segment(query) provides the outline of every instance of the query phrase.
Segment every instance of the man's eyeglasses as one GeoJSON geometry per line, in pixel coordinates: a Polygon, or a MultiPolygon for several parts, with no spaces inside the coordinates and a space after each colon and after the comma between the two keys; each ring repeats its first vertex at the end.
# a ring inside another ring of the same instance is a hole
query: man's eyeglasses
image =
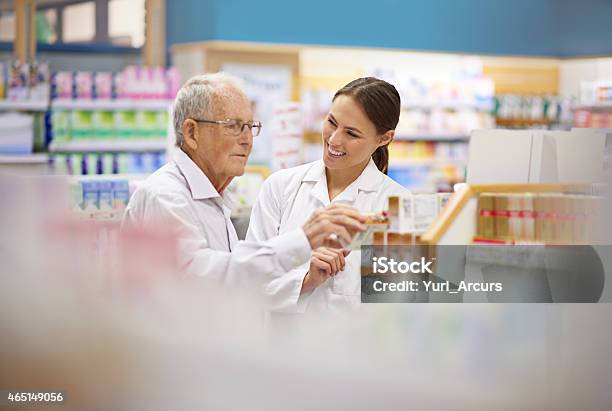
{"type": "Polygon", "coordinates": [[[216,120],[204,120],[192,119],[196,122],[201,123],[206,123],[223,125],[224,127],[231,135],[238,136],[243,132],[245,127],[248,127],[251,131],[253,136],[255,137],[259,135],[261,131],[262,126],[261,122],[257,121],[244,121],[236,119],[216,120]]]}

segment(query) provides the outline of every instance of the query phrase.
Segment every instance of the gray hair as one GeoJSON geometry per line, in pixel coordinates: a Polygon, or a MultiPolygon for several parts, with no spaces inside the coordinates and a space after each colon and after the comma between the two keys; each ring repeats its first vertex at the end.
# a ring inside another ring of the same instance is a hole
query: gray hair
{"type": "Polygon", "coordinates": [[[214,115],[213,98],[216,95],[221,96],[231,90],[236,91],[246,96],[242,88],[242,82],[238,78],[223,72],[201,75],[190,78],[179,90],[176,97],[173,108],[173,124],[176,140],[176,146],[181,147],[184,140],[182,127],[185,120],[191,118],[201,118],[201,116],[210,116],[214,115]]]}

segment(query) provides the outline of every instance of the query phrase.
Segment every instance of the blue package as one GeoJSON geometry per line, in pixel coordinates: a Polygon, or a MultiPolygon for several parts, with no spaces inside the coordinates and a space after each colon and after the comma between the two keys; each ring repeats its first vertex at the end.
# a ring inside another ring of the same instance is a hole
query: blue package
{"type": "Polygon", "coordinates": [[[81,182],[83,193],[83,203],[82,208],[87,211],[98,210],[99,208],[99,181],[84,181],[81,182]]]}
{"type": "Polygon", "coordinates": [[[123,209],[127,206],[129,199],[130,195],[129,190],[129,184],[128,180],[117,180],[112,182],[113,202],[113,209],[123,209]]]}
{"type": "Polygon", "coordinates": [[[99,193],[99,210],[111,210],[113,207],[113,198],[112,185],[112,181],[108,180],[104,180],[99,182],[99,187],[98,185],[99,193]]]}

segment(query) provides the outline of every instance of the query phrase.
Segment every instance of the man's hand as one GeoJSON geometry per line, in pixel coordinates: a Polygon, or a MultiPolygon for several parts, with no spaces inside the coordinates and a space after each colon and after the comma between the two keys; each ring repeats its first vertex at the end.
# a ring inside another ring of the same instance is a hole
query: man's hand
{"type": "Polygon", "coordinates": [[[313,251],[310,262],[310,268],[304,279],[302,286],[301,293],[306,293],[311,291],[335,275],[339,272],[344,270],[346,262],[344,258],[348,255],[349,251],[334,248],[320,247],[313,251]]]}
{"type": "Polygon", "coordinates": [[[310,243],[312,249],[314,250],[322,246],[326,246],[336,248],[342,248],[342,243],[349,244],[356,233],[366,230],[364,224],[366,217],[362,215],[353,207],[343,204],[333,204],[324,208],[320,208],[315,211],[304,225],[303,229],[310,243]]]}

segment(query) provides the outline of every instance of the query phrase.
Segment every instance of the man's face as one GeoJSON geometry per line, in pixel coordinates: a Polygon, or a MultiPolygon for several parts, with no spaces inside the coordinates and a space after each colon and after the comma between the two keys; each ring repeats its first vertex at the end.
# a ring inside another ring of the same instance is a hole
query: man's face
{"type": "MultiPolygon", "coordinates": [[[[205,167],[205,172],[216,186],[227,179],[244,174],[246,164],[252,148],[253,138],[251,130],[245,126],[240,134],[236,135],[227,126],[220,124],[198,123],[198,145],[195,155],[199,158],[199,163],[205,167]]],[[[215,94],[212,101],[215,113],[211,118],[203,117],[208,120],[224,120],[228,119],[245,121],[253,121],[253,115],[250,102],[244,95],[233,89],[226,89],[219,93],[215,94]]]]}

